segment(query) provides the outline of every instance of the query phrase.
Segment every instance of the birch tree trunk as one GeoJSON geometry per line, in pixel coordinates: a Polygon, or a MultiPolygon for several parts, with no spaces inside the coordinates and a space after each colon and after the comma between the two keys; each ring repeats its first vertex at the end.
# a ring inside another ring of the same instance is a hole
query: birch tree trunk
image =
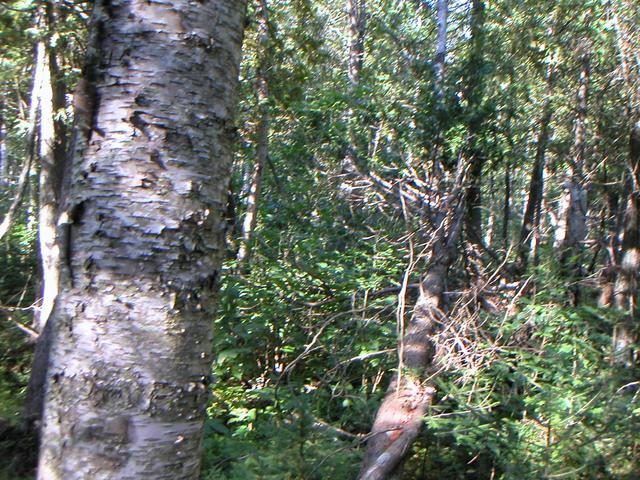
{"type": "Polygon", "coordinates": [[[616,34],[616,41],[620,59],[620,64],[629,101],[628,107],[631,112],[631,117],[639,115],[640,105],[636,102],[640,101],[639,83],[640,79],[640,64],[638,63],[638,52],[640,49],[640,43],[638,43],[636,32],[636,24],[632,19],[634,10],[634,6],[630,2],[623,0],[616,0],[608,3],[608,7],[616,34]],[[626,10],[627,16],[624,15],[626,10]]]}
{"type": "Polygon", "coordinates": [[[60,274],[60,252],[56,234],[61,178],[64,159],[64,123],[54,121],[55,115],[64,109],[64,95],[57,91],[54,96],[54,81],[59,87],[57,61],[51,45],[51,36],[54,28],[52,6],[47,4],[48,14],[46,42],[41,43],[45,51],[40,103],[39,142],[39,158],[40,162],[39,185],[38,235],[42,277],[41,282],[41,292],[42,302],[35,326],[37,332],[41,332],[52,311],[58,291],[60,274]]]}
{"type": "Polygon", "coordinates": [[[242,227],[242,238],[238,252],[237,259],[240,271],[244,268],[249,260],[253,235],[257,222],[258,204],[262,188],[263,172],[267,160],[269,144],[270,100],[269,86],[267,76],[271,65],[269,48],[270,30],[269,32],[268,6],[266,0],[259,0],[257,9],[258,25],[258,75],[256,83],[258,100],[258,111],[259,117],[256,134],[256,156],[251,175],[247,199],[247,205],[242,227]]]}
{"type": "Polygon", "coordinates": [[[201,444],[210,370],[211,321],[215,305],[214,297],[223,249],[223,221],[234,129],[232,114],[234,106],[246,3],[239,0],[216,0],[205,3],[180,0],[169,3],[152,3],[141,0],[101,0],[94,3],[87,62],[76,108],[78,117],[68,195],[60,222],[64,265],[61,290],[50,322],[52,335],[38,476],[39,480],[110,479],[198,479],[201,444]]]}

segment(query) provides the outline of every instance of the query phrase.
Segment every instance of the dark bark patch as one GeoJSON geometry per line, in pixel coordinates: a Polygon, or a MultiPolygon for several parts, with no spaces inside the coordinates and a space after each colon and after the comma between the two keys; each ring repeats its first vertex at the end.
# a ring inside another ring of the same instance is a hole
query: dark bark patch
{"type": "Polygon", "coordinates": [[[147,107],[151,106],[152,102],[151,101],[145,93],[139,93],[135,98],[134,100],[135,104],[140,106],[147,107]]]}
{"type": "Polygon", "coordinates": [[[115,12],[114,7],[111,0],[103,0],[103,5],[104,11],[110,19],[115,17],[115,12]]]}
{"type": "Polygon", "coordinates": [[[89,389],[91,402],[96,407],[113,409],[110,411],[116,411],[133,407],[139,405],[142,399],[143,388],[138,378],[132,375],[127,378],[123,376],[122,372],[117,372],[103,364],[98,363],[93,366],[93,375],[89,375],[84,377],[89,389]]]}
{"type": "Polygon", "coordinates": [[[141,116],[147,112],[139,111],[134,111],[132,115],[130,116],[129,121],[134,127],[137,131],[138,130],[149,140],[150,136],[146,129],[148,124],[141,116]]]}
{"type": "Polygon", "coordinates": [[[150,154],[150,160],[157,165],[163,170],[167,170],[166,166],[162,160],[160,156],[160,152],[157,150],[153,150],[150,154]]]}
{"type": "MultiPolygon", "coordinates": [[[[101,442],[105,441],[113,450],[118,446],[122,446],[131,442],[133,431],[133,426],[130,417],[122,415],[104,419],[100,418],[94,419],[81,426],[76,424],[72,430],[72,434],[75,441],[84,443],[101,442]]],[[[114,455],[113,459],[122,459],[121,451],[119,455],[114,455]]],[[[112,466],[119,466],[119,464],[112,462],[112,466]]],[[[112,458],[112,455],[106,455],[106,458],[112,458]]]]}
{"type": "Polygon", "coordinates": [[[183,419],[189,420],[201,417],[205,413],[208,391],[202,382],[191,382],[186,385],[178,385],[162,382],[154,382],[149,399],[149,415],[159,417],[166,421],[172,420],[177,421],[183,419]]]}
{"type": "Polygon", "coordinates": [[[204,287],[210,289],[208,290],[213,290],[217,289],[218,281],[218,271],[214,269],[213,273],[207,276],[204,281],[203,284],[204,287]]]}
{"type": "Polygon", "coordinates": [[[130,443],[133,432],[133,425],[129,416],[123,415],[106,419],[104,429],[105,434],[110,436],[116,440],[120,444],[130,443]]]}
{"type": "Polygon", "coordinates": [[[73,206],[70,211],[69,214],[70,223],[73,224],[78,225],[82,224],[82,219],[83,219],[87,209],[87,201],[81,201],[73,206]]]}
{"type": "Polygon", "coordinates": [[[102,447],[101,451],[92,459],[92,467],[99,471],[116,471],[122,468],[127,462],[130,455],[126,450],[125,446],[129,441],[128,430],[129,426],[129,422],[121,423],[118,428],[111,424],[116,419],[105,420],[100,418],[96,418],[81,424],[76,424],[72,426],[71,433],[71,437],[74,443],[81,445],[86,444],[99,443],[102,447]],[[122,430],[123,424],[124,426],[124,433],[122,430]]]}

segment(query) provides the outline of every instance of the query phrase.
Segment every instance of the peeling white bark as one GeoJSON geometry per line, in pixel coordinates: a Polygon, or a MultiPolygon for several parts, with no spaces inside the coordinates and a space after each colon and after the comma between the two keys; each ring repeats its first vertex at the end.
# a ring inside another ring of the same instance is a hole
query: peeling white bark
{"type": "Polygon", "coordinates": [[[50,320],[53,332],[48,373],[38,480],[198,479],[200,451],[210,372],[211,322],[215,306],[214,296],[223,249],[223,221],[234,131],[233,116],[246,2],[238,0],[151,2],[140,0],[102,0],[95,3],[88,62],[77,108],[77,126],[68,195],[59,233],[64,235],[62,288],[50,320]]]}

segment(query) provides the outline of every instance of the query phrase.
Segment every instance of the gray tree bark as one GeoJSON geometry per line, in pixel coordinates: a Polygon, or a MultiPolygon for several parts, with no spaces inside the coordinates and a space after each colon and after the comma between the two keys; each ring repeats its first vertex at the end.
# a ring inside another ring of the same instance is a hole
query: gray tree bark
{"type": "Polygon", "coordinates": [[[633,365],[635,352],[632,347],[637,338],[638,328],[638,307],[637,303],[638,287],[638,273],[640,269],[640,120],[632,130],[630,137],[629,167],[631,178],[629,185],[629,192],[625,211],[620,264],[616,277],[613,296],[615,306],[625,313],[624,319],[614,326],[613,339],[613,359],[615,363],[629,366],[633,365]]]}
{"type": "Polygon", "coordinates": [[[110,479],[198,479],[201,444],[210,370],[211,321],[215,306],[214,297],[223,250],[223,221],[234,131],[233,115],[246,4],[240,0],[217,0],[204,3],[179,0],[169,3],[153,3],[140,0],[100,0],[95,3],[90,30],[89,52],[78,101],[76,129],[68,193],[60,223],[63,251],[62,287],[51,318],[52,335],[38,476],[39,480],[110,479]]]}
{"type": "Polygon", "coordinates": [[[347,8],[349,23],[349,44],[348,67],[348,74],[350,82],[353,87],[357,87],[360,83],[360,77],[365,54],[364,45],[366,30],[366,4],[365,0],[347,0],[347,8]]]}
{"type": "MultiPolygon", "coordinates": [[[[633,12],[632,4],[623,0],[622,2],[612,2],[610,6],[615,24],[617,43],[626,88],[629,101],[628,108],[630,119],[632,124],[630,136],[628,164],[629,178],[624,216],[622,224],[622,241],[619,255],[620,261],[614,264],[616,268],[611,295],[614,305],[625,313],[623,319],[614,326],[612,344],[613,354],[612,361],[618,365],[630,366],[637,362],[637,353],[632,346],[638,340],[638,307],[637,303],[638,287],[638,273],[640,269],[640,72],[632,67],[640,47],[633,33],[635,25],[631,18],[625,18],[622,14],[625,10],[629,13],[633,12]]],[[[608,300],[607,291],[603,290],[601,300],[608,300]]]]}
{"type": "Polygon", "coordinates": [[[555,60],[552,58],[547,69],[546,80],[546,95],[538,128],[535,156],[529,186],[529,190],[520,233],[520,237],[518,245],[519,269],[524,272],[527,267],[533,243],[540,227],[542,202],[544,189],[544,172],[546,161],[546,153],[551,133],[551,121],[553,116],[552,101],[554,89],[555,60]]]}
{"type": "Polygon", "coordinates": [[[445,71],[447,47],[448,17],[449,10],[448,5],[448,0],[437,0],[437,38],[436,53],[434,61],[434,74],[435,72],[434,91],[437,98],[442,99],[444,95],[444,90],[445,71]]]}
{"type": "Polygon", "coordinates": [[[619,243],[619,204],[618,195],[610,189],[606,190],[606,201],[607,205],[603,210],[603,218],[602,222],[606,227],[607,231],[607,235],[605,243],[605,249],[607,257],[606,264],[600,274],[599,282],[600,286],[600,293],[598,299],[598,306],[602,308],[611,307],[613,303],[614,286],[619,265],[618,245],[619,243]]]}
{"type": "MultiPolygon", "coordinates": [[[[357,102],[357,90],[360,84],[365,52],[366,18],[366,0],[347,0],[346,5],[348,17],[348,34],[349,44],[347,60],[347,69],[351,101],[353,103],[357,102]]],[[[354,184],[362,175],[359,163],[355,105],[351,104],[346,116],[348,135],[348,143],[343,161],[341,174],[345,179],[340,187],[348,195],[351,206],[356,199],[354,192],[354,184]]]]}

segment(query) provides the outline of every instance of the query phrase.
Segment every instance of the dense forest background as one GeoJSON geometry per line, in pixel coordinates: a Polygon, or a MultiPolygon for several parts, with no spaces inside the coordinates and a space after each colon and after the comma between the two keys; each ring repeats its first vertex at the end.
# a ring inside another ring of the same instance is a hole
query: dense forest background
{"type": "MultiPolygon", "coordinates": [[[[405,415],[400,432],[406,442],[403,479],[632,479],[640,477],[640,425],[637,284],[640,256],[640,8],[635,0],[438,0],[256,0],[250,2],[241,75],[235,160],[227,211],[227,248],[216,317],[211,393],[204,447],[203,479],[348,479],[377,460],[371,431],[375,415],[405,415]],[[394,393],[419,391],[419,397],[405,396],[412,405],[393,405],[394,393]]],[[[0,457],[5,464],[0,479],[30,478],[33,439],[16,435],[24,407],[34,348],[48,300],[42,299],[49,251],[37,233],[45,225],[52,161],[70,142],[76,84],[82,76],[91,2],[17,0],[0,3],[0,410],[0,457]]]]}

